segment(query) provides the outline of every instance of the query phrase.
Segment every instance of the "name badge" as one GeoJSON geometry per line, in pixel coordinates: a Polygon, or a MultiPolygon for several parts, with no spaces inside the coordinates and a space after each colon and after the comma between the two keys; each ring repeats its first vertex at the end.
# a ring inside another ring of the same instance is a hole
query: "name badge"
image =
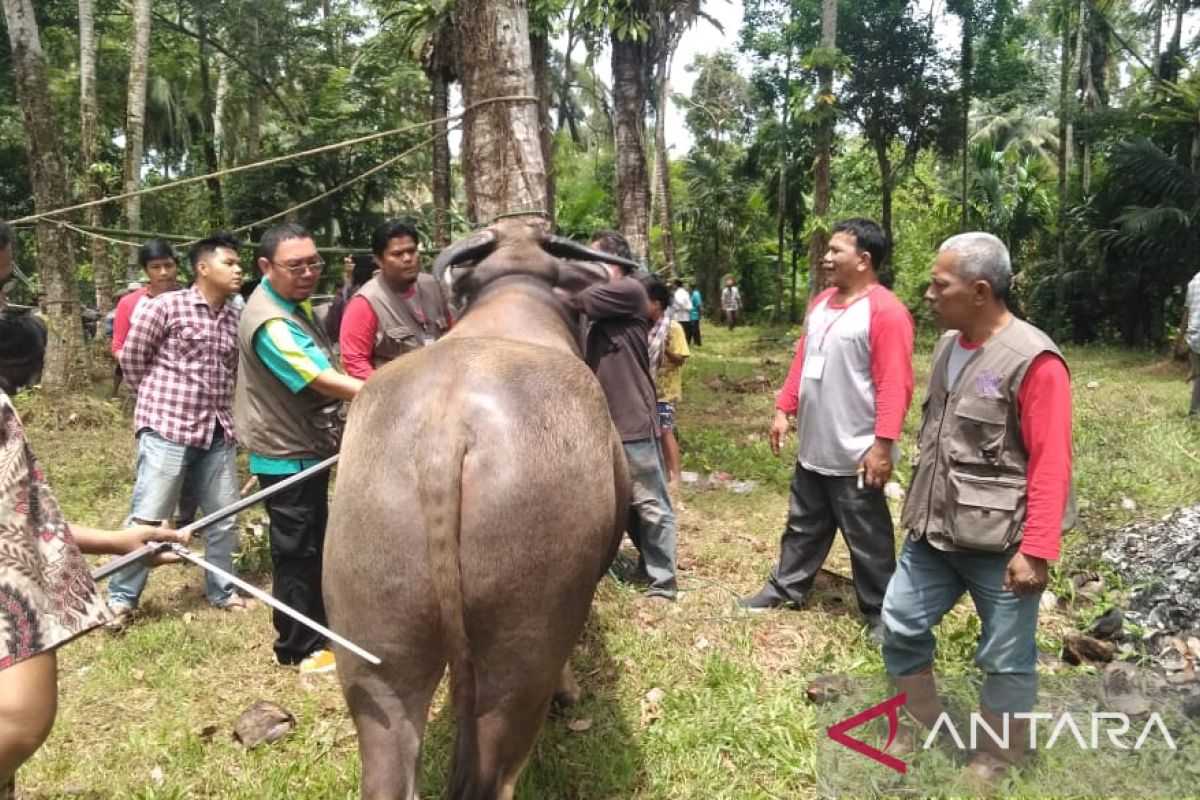
{"type": "Polygon", "coordinates": [[[423,336],[423,346],[427,347],[433,344],[437,340],[432,334],[426,333],[423,336]]]}
{"type": "Polygon", "coordinates": [[[825,365],[826,358],[822,355],[811,355],[804,359],[802,371],[802,379],[821,380],[825,365]]]}

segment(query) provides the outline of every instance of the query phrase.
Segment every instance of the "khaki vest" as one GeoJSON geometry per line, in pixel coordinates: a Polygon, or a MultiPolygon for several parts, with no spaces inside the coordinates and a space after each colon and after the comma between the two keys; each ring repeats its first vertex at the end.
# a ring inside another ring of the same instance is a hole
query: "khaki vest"
{"type": "Polygon", "coordinates": [[[422,272],[418,276],[416,298],[426,320],[423,326],[400,293],[392,289],[378,274],[366,283],[359,292],[370,304],[378,320],[371,364],[377,369],[401,355],[422,348],[425,344],[425,334],[438,340],[449,328],[446,303],[435,278],[422,272]]]}
{"type": "Polygon", "coordinates": [[[254,337],[259,328],[272,318],[285,318],[299,325],[316,343],[331,363],[335,363],[331,343],[324,330],[298,310],[289,313],[260,284],[251,295],[242,314],[239,326],[239,370],[234,399],[234,414],[241,442],[250,452],[260,456],[285,459],[309,459],[324,458],[337,453],[344,415],[343,402],[328,398],[307,387],[293,394],[259,359],[253,348],[254,337]]]}
{"type": "MultiPolygon", "coordinates": [[[[901,516],[901,524],[917,537],[926,536],[931,545],[944,550],[978,550],[1001,552],[1014,550],[1023,537],[1026,512],[1026,482],[1028,459],[1021,432],[1018,394],[1024,375],[1035,358],[1045,351],[1063,357],[1053,342],[1038,329],[1016,318],[1003,330],[989,338],[966,363],[952,391],[947,386],[947,365],[958,331],[944,335],[935,348],[929,385],[927,390],[912,483],[901,516]]],[[[1073,490],[1063,520],[1064,531],[1075,523],[1073,490]]]]}

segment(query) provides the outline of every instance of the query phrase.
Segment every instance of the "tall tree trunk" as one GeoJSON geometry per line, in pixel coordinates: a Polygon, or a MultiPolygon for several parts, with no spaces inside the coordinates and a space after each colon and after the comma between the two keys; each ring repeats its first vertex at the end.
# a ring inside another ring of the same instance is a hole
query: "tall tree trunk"
{"type": "MultiPolygon", "coordinates": [[[[133,41],[130,58],[125,133],[124,191],[135,192],[140,186],[140,177],[143,148],[151,18],[151,0],[132,0],[133,41]]],[[[136,231],[141,229],[141,196],[132,196],[125,201],[126,225],[129,230],[136,231]]],[[[140,272],[136,250],[130,249],[127,267],[129,280],[137,280],[140,272]]]]}
{"type": "Polygon", "coordinates": [[[554,168],[554,139],[549,110],[551,95],[549,70],[550,44],[546,34],[530,34],[530,52],[533,63],[535,91],[538,98],[539,141],[546,173],[546,189],[548,218],[552,229],[555,223],[555,209],[556,187],[554,168]]]}
{"type": "Polygon", "coordinates": [[[208,41],[208,21],[206,9],[202,3],[197,10],[196,18],[200,85],[201,89],[201,146],[207,171],[211,176],[205,182],[209,195],[210,206],[209,223],[214,227],[221,227],[225,218],[221,179],[213,174],[219,171],[219,163],[214,137],[216,110],[214,93],[210,73],[210,57],[208,41]]]}
{"type": "Polygon", "coordinates": [[[456,7],[456,57],[465,109],[462,156],[468,216],[475,221],[491,222],[501,215],[542,211],[547,207],[546,176],[538,133],[539,120],[537,103],[523,100],[493,103],[472,110],[473,105],[489,98],[515,95],[532,96],[535,91],[530,45],[527,3],[517,0],[476,0],[456,7]]]}
{"type": "MultiPolygon", "coordinates": [[[[247,89],[248,95],[246,143],[245,150],[245,162],[250,163],[257,161],[261,155],[261,137],[264,99],[261,82],[251,75],[247,75],[247,89]]],[[[250,33],[252,45],[252,63],[260,75],[263,62],[261,57],[262,45],[261,25],[256,15],[250,20],[250,33]]]]}
{"type": "Polygon", "coordinates": [[[669,76],[672,58],[668,57],[657,65],[657,79],[656,83],[657,109],[655,124],[655,182],[657,187],[660,233],[660,242],[666,274],[671,277],[675,277],[677,272],[677,261],[673,225],[673,199],[670,181],[670,167],[666,141],[666,117],[670,101],[669,76]]]}
{"type": "Polygon", "coordinates": [[[961,210],[960,227],[962,231],[968,230],[970,224],[969,217],[969,163],[970,159],[969,128],[970,105],[972,96],[973,47],[975,5],[974,0],[967,0],[961,16],[962,26],[960,52],[960,69],[962,120],[961,183],[961,210]]]}
{"type": "Polygon", "coordinates": [[[227,154],[224,145],[224,119],[228,104],[229,80],[229,59],[222,54],[214,54],[214,62],[216,66],[217,78],[215,102],[213,120],[213,137],[217,155],[217,160],[222,169],[226,166],[227,154]]]}
{"type": "Polygon", "coordinates": [[[779,215],[777,233],[777,255],[774,279],[774,309],[771,322],[778,324],[783,318],[784,253],[788,198],[788,162],[787,153],[790,101],[790,89],[792,62],[790,46],[786,55],[781,110],[781,121],[779,151],[779,175],[778,196],[779,215]]]}
{"type": "Polygon", "coordinates": [[[824,287],[825,277],[822,261],[828,245],[828,221],[831,193],[831,167],[835,117],[835,106],[833,92],[833,53],[836,47],[837,17],[837,0],[822,0],[820,45],[823,52],[818,69],[819,86],[817,100],[819,119],[816,134],[816,154],[813,170],[813,182],[814,186],[812,215],[817,224],[810,240],[808,252],[810,289],[813,296],[824,287]]]}
{"type": "MultiPolygon", "coordinates": [[[[79,0],[80,54],[80,91],[82,168],[87,200],[100,199],[105,192],[96,171],[98,136],[98,104],[96,82],[96,45],[94,23],[94,0],[79,0]]],[[[97,311],[103,316],[113,307],[114,283],[107,243],[93,236],[90,240],[90,255],[93,269],[94,301],[97,311]]],[[[103,211],[99,205],[87,209],[86,218],[89,226],[102,227],[103,211]]]]}
{"type": "Polygon", "coordinates": [[[572,61],[573,48],[576,42],[575,20],[576,4],[572,3],[569,9],[565,30],[566,40],[563,55],[563,73],[559,85],[559,92],[556,127],[560,131],[565,123],[568,127],[573,143],[578,145],[581,140],[576,119],[570,105],[570,93],[574,78],[574,69],[572,61]]]}
{"type": "MultiPolygon", "coordinates": [[[[892,218],[893,196],[897,175],[902,167],[893,168],[890,162],[887,141],[874,143],[880,177],[881,195],[881,217],[880,224],[889,243],[893,242],[892,218]]],[[[891,266],[883,264],[873,264],[875,269],[882,282],[890,286],[891,266]]]]}
{"type": "Polygon", "coordinates": [[[1066,255],[1067,191],[1071,149],[1070,100],[1071,28],[1071,0],[1062,0],[1061,5],[1059,115],[1058,191],[1057,218],[1058,228],[1056,240],[1058,268],[1060,275],[1066,271],[1066,255]]]}
{"type": "Polygon", "coordinates": [[[429,75],[431,90],[431,119],[438,120],[433,125],[434,139],[432,143],[432,189],[434,209],[434,243],[439,249],[448,246],[451,241],[450,207],[451,203],[451,155],[448,140],[446,119],[449,113],[449,76],[444,64],[435,64],[429,75]]]}
{"type": "Polygon", "coordinates": [[[1163,81],[1174,82],[1178,80],[1179,74],[1179,60],[1182,55],[1182,29],[1186,10],[1190,5],[1189,0],[1177,0],[1176,11],[1176,17],[1171,42],[1164,57],[1161,73],[1163,81]]]}
{"type": "MultiPolygon", "coordinates": [[[[59,124],[51,100],[46,63],[31,0],[2,0],[9,36],[36,210],[42,212],[65,206],[69,201],[67,176],[59,124]]],[[[42,220],[37,226],[38,272],[47,300],[49,337],[42,383],[50,390],[64,389],[85,371],[76,367],[84,356],[80,303],[75,273],[76,263],[73,243],[70,231],[42,220]]]]}
{"type": "MultiPolygon", "coordinates": [[[[632,36],[621,38],[614,34],[611,39],[616,159],[616,196],[618,215],[618,227],[627,240],[635,259],[648,261],[648,240],[650,213],[650,186],[647,166],[645,129],[649,48],[644,39],[634,40],[632,36]]],[[[630,13],[642,20],[649,17],[649,0],[633,0],[630,13]]]]}

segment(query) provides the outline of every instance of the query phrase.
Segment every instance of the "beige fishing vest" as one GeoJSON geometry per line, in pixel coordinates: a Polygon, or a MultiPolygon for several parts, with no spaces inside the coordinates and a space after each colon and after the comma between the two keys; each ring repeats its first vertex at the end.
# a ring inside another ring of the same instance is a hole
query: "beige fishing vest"
{"type": "Polygon", "coordinates": [[[325,458],[337,452],[344,418],[342,401],[328,398],[307,387],[293,394],[262,362],[254,351],[253,340],[258,329],[270,319],[283,317],[299,325],[316,343],[332,364],[336,363],[330,340],[321,326],[315,324],[298,310],[289,313],[260,284],[251,295],[242,314],[239,326],[239,370],[234,399],[234,414],[240,441],[250,452],[260,456],[285,459],[308,459],[325,458]]]}
{"type": "MultiPolygon", "coordinates": [[[[1026,514],[1026,483],[1028,455],[1023,442],[1017,398],[1024,375],[1036,357],[1046,351],[1063,358],[1057,347],[1043,332],[1016,318],[1005,329],[987,339],[965,365],[953,389],[947,387],[947,366],[957,330],[942,336],[935,349],[929,385],[926,395],[912,482],[901,516],[901,524],[917,537],[925,536],[931,544],[943,550],[977,550],[1000,552],[1014,550],[1023,537],[1026,514]]],[[[1063,520],[1064,531],[1075,523],[1073,490],[1063,520]]]]}
{"type": "Polygon", "coordinates": [[[433,341],[439,338],[447,331],[449,318],[444,298],[435,278],[422,272],[417,278],[415,298],[424,316],[424,325],[400,293],[391,288],[381,276],[375,276],[363,286],[359,292],[370,304],[378,320],[371,364],[377,369],[401,355],[422,348],[426,343],[426,335],[433,341]]]}

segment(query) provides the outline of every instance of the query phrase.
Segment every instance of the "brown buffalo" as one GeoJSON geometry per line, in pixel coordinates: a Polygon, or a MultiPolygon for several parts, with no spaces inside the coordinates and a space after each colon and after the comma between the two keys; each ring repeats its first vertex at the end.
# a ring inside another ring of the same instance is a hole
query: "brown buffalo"
{"type": "Polygon", "coordinates": [[[446,271],[460,264],[454,287],[467,309],[450,333],[435,344],[393,362],[369,380],[350,410],[324,553],[324,592],[331,626],[383,659],[377,667],[339,649],[338,674],[359,735],[364,798],[417,798],[421,743],[431,698],[448,664],[457,726],[449,798],[510,798],[560,680],[570,679],[567,660],[585,621],[595,588],[617,548],[629,501],[628,471],[601,387],[581,358],[578,322],[551,289],[574,291],[606,278],[607,256],[512,220],[475,234],[449,247],[434,263],[440,284],[446,271]]]}

